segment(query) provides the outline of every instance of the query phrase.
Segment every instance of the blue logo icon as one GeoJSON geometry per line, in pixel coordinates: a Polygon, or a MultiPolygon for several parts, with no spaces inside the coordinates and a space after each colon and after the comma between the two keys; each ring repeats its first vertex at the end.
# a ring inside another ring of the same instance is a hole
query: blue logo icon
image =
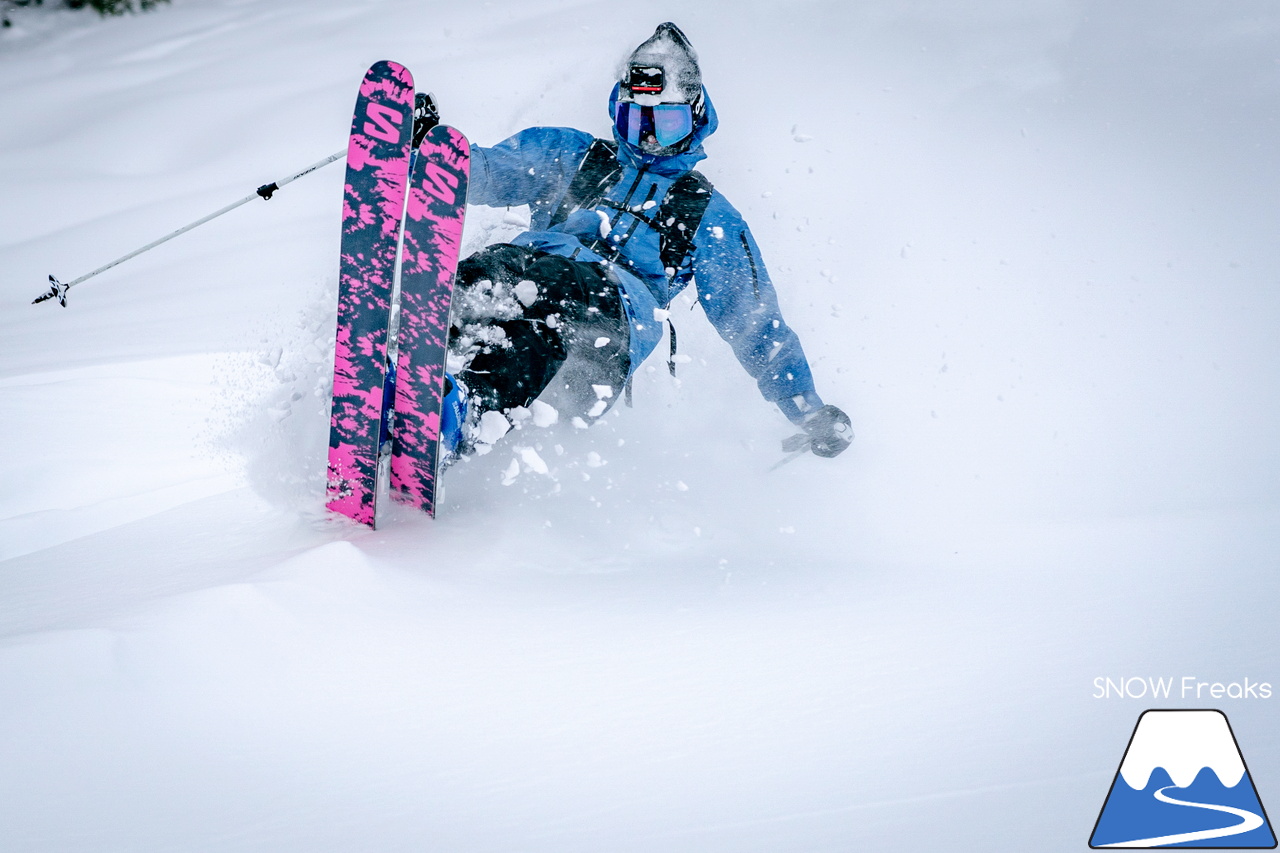
{"type": "Polygon", "coordinates": [[[1090,838],[1090,848],[1203,848],[1272,849],[1278,844],[1225,714],[1216,710],[1148,710],[1141,714],[1090,838]]]}

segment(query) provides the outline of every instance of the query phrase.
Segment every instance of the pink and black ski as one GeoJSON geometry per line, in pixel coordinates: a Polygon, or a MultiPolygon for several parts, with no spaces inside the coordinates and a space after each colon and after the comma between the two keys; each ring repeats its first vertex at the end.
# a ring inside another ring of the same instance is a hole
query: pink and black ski
{"type": "Polygon", "coordinates": [[[471,148],[466,138],[457,130],[440,124],[426,134],[413,161],[402,255],[399,328],[395,396],[395,413],[391,465],[391,490],[408,502],[434,516],[439,490],[439,439],[451,300],[464,223],[471,148]]]}
{"type": "Polygon", "coordinates": [[[393,62],[381,61],[372,66],[364,77],[354,111],[348,154],[343,215],[338,311],[328,470],[327,507],[371,527],[375,523],[380,432],[384,417],[388,336],[397,253],[403,219],[413,126],[414,86],[409,70],[393,62]]]}

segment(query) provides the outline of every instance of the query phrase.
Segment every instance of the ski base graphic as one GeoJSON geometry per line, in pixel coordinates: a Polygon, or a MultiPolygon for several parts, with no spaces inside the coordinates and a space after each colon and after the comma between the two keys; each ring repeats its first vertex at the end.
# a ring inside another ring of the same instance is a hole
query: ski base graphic
{"type": "Polygon", "coordinates": [[[392,442],[390,489],[398,498],[434,516],[439,492],[439,440],[451,301],[465,218],[470,149],[466,138],[456,130],[440,124],[425,136],[414,159],[403,246],[395,398],[395,425],[392,442]]]}
{"type": "Polygon", "coordinates": [[[364,77],[354,111],[348,151],[342,227],[342,239],[327,482],[327,507],[371,527],[375,523],[380,429],[383,418],[388,335],[395,270],[409,168],[414,93],[413,78],[403,66],[385,61],[374,64],[364,77]]]}
{"type": "Polygon", "coordinates": [[[469,142],[458,130],[438,125],[428,131],[413,155],[414,84],[409,71],[399,64],[384,61],[373,65],[363,79],[353,116],[346,175],[327,482],[327,507],[368,526],[376,525],[379,495],[389,478],[392,494],[434,516],[438,497],[440,418],[452,294],[465,214],[470,158],[469,142]]]}

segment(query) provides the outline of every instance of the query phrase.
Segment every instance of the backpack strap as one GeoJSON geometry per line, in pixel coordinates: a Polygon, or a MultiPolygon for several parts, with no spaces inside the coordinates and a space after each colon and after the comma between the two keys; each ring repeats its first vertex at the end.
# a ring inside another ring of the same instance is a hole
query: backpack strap
{"type": "MultiPolygon", "coordinates": [[[[588,147],[573,179],[550,222],[550,227],[562,223],[576,210],[596,208],[601,205],[622,210],[650,226],[659,234],[661,263],[671,279],[688,263],[695,248],[695,238],[702,218],[713,194],[713,186],[707,178],[695,170],[684,174],[672,184],[658,208],[652,215],[646,215],[639,206],[624,208],[604,198],[621,177],[622,167],[617,158],[617,143],[596,138],[588,147]]],[[[628,233],[620,243],[593,242],[591,248],[610,260],[616,257],[632,234],[628,233]]]]}
{"type": "MultiPolygon", "coordinates": [[[[713,184],[697,170],[684,173],[672,184],[652,217],[643,213],[643,205],[624,207],[604,198],[622,176],[622,166],[617,159],[618,148],[616,143],[597,138],[589,145],[565,194],[550,220],[549,228],[562,223],[577,210],[597,208],[602,205],[627,212],[639,221],[643,221],[659,234],[659,255],[669,280],[674,280],[678,273],[690,263],[696,247],[695,238],[706,210],[713,196],[713,184]]],[[[592,240],[588,247],[607,259],[615,260],[635,230],[635,225],[619,243],[592,240]]],[[[670,349],[668,368],[673,377],[676,372],[677,337],[674,326],[668,318],[670,349]]],[[[629,376],[625,388],[626,405],[630,406],[632,401],[632,384],[629,376]]]]}
{"type": "Polygon", "coordinates": [[[570,214],[579,209],[588,209],[596,206],[619,179],[622,173],[622,166],[617,160],[617,144],[597,138],[588,147],[574,177],[559,206],[550,221],[551,227],[564,222],[570,214]]]}
{"type": "Polygon", "coordinates": [[[712,197],[713,185],[697,170],[682,175],[671,187],[653,219],[653,226],[660,234],[660,257],[669,277],[673,277],[690,259],[695,248],[695,237],[706,209],[712,197]]]}

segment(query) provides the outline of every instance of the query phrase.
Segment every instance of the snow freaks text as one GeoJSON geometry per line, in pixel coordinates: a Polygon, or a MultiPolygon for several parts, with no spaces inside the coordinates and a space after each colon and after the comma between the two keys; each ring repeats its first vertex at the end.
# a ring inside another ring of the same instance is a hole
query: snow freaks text
{"type": "Polygon", "coordinates": [[[1271,683],[1255,681],[1248,677],[1229,682],[1199,680],[1196,676],[1168,677],[1137,676],[1114,678],[1098,676],[1093,681],[1094,691],[1091,697],[1097,699],[1164,699],[1175,698],[1191,700],[1215,699],[1270,699],[1273,691],[1271,683]]]}

